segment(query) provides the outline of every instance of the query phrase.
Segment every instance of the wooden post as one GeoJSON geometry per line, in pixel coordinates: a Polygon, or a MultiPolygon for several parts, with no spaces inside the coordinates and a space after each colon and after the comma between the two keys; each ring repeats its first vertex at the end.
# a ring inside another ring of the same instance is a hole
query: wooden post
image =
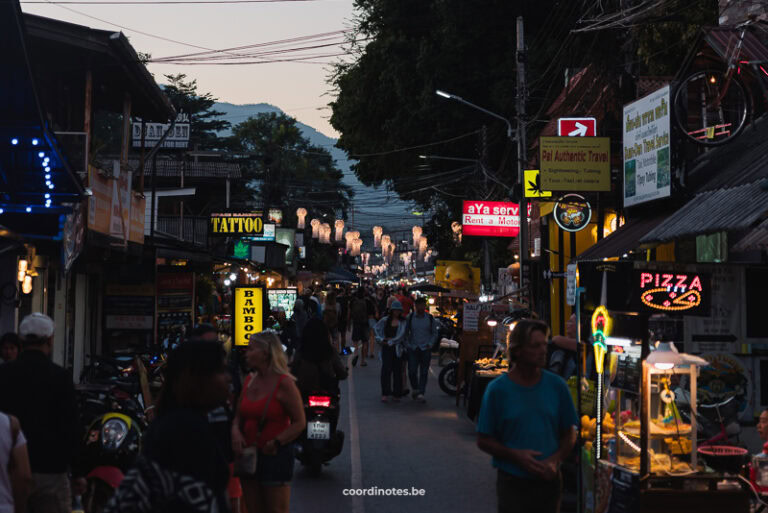
{"type": "Polygon", "coordinates": [[[124,97],[123,108],[123,116],[122,137],[120,161],[121,166],[127,164],[129,147],[130,147],[131,131],[131,98],[130,93],[126,92],[124,97]]]}

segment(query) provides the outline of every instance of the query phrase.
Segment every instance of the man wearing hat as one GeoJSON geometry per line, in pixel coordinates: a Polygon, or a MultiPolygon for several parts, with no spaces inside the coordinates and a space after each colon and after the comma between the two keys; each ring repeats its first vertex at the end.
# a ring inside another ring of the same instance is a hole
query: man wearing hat
{"type": "Polygon", "coordinates": [[[41,313],[34,313],[24,318],[18,328],[22,351],[17,360],[0,366],[0,410],[17,417],[28,441],[29,457],[33,480],[33,488],[28,503],[28,513],[69,513],[71,506],[70,484],[68,472],[76,454],[79,442],[78,415],[73,382],[68,372],[51,361],[53,344],[54,324],[51,318],[41,313]]]}

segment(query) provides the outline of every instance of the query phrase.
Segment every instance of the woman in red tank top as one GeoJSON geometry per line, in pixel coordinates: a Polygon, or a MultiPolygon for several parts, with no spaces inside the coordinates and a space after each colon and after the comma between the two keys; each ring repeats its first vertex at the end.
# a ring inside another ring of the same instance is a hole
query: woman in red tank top
{"type": "Polygon", "coordinates": [[[292,443],[304,430],[306,423],[302,399],[294,378],[289,371],[285,354],[277,336],[271,333],[262,332],[252,336],[245,354],[246,364],[255,371],[247,377],[236,412],[232,430],[233,447],[236,454],[240,455],[245,447],[255,445],[259,450],[256,478],[241,478],[244,499],[249,513],[257,513],[266,511],[288,513],[290,497],[290,483],[293,472],[294,455],[292,443]]]}

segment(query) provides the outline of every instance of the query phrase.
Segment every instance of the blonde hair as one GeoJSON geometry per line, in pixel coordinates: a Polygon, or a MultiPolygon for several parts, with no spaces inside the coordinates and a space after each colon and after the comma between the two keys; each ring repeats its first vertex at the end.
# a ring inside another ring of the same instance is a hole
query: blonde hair
{"type": "Polygon", "coordinates": [[[254,345],[260,345],[267,353],[269,360],[269,368],[279,375],[285,375],[289,376],[295,380],[296,379],[291,373],[288,364],[286,355],[282,348],[282,344],[279,338],[275,333],[268,331],[264,331],[251,335],[249,341],[249,346],[254,345]]]}
{"type": "Polygon", "coordinates": [[[542,321],[534,319],[524,319],[517,322],[513,330],[507,336],[507,357],[510,362],[516,361],[517,356],[516,354],[519,349],[530,341],[531,335],[534,331],[541,331],[545,336],[549,336],[549,328],[547,324],[542,321]]]}

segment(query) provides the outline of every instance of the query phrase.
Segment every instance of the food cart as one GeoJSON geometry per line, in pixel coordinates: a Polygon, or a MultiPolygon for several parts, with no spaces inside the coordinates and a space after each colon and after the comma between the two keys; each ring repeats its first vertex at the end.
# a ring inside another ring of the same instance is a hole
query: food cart
{"type": "MultiPolygon", "coordinates": [[[[697,379],[701,366],[707,365],[706,360],[677,351],[678,335],[657,328],[670,318],[681,315],[709,315],[709,276],[673,268],[635,267],[632,262],[579,263],[580,285],[587,290],[581,314],[590,316],[590,367],[581,367],[594,378],[596,390],[581,390],[594,393],[595,407],[581,412],[580,449],[582,475],[581,492],[583,511],[590,513],[619,513],[727,511],[731,513],[749,512],[749,494],[740,478],[739,449],[721,445],[697,446],[697,379]]],[[[582,388],[588,376],[580,376],[582,388]]]]}

